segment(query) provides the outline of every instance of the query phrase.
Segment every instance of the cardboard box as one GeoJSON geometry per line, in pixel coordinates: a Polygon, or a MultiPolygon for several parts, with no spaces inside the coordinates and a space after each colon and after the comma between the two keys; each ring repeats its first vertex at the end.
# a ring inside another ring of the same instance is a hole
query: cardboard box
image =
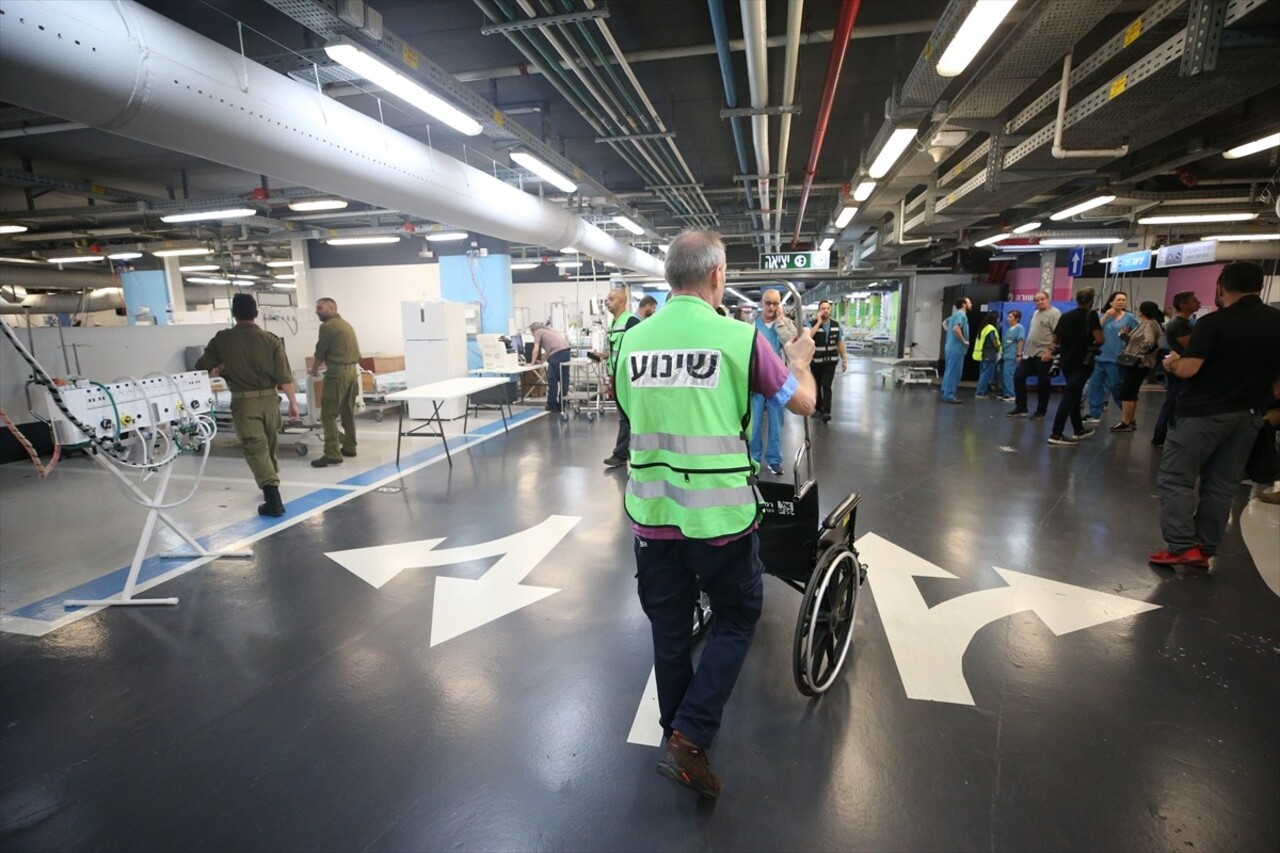
{"type": "Polygon", "coordinates": [[[375,382],[373,374],[365,372],[360,372],[361,394],[372,394],[376,390],[375,386],[375,382]]]}
{"type": "Polygon", "coordinates": [[[360,367],[373,373],[383,373],[396,372],[405,370],[405,360],[403,355],[395,356],[386,356],[376,355],[359,359],[360,367]]]}

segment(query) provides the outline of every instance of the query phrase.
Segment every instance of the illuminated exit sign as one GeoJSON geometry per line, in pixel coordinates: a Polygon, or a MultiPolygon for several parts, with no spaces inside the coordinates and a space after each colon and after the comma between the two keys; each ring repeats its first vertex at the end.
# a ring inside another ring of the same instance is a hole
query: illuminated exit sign
{"type": "Polygon", "coordinates": [[[760,270],[809,270],[814,269],[825,270],[830,268],[830,252],[796,252],[794,253],[764,253],[759,255],[760,270]]]}

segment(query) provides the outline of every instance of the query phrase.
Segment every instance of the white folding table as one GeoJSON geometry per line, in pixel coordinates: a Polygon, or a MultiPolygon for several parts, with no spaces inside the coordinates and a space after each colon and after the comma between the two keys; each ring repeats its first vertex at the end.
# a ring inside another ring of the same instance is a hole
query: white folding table
{"type": "MultiPolygon", "coordinates": [[[[479,376],[487,375],[496,376],[503,376],[510,380],[528,373],[542,372],[547,367],[546,362],[535,364],[522,364],[517,367],[503,368],[489,368],[483,367],[471,369],[469,374],[479,376]]],[[[540,382],[536,382],[529,390],[539,385],[546,387],[546,378],[544,373],[540,382]]],[[[519,391],[520,397],[520,402],[523,403],[527,394],[526,390],[522,386],[519,391]]]]}
{"type": "MultiPolygon", "coordinates": [[[[459,377],[418,386],[386,395],[386,400],[400,402],[400,412],[398,428],[396,464],[399,465],[402,437],[415,435],[441,438],[448,462],[452,465],[440,411],[442,406],[449,401],[465,398],[468,403],[462,432],[466,432],[467,419],[473,407],[470,398],[473,394],[505,384],[508,380],[504,377],[459,377]],[[402,427],[409,401],[426,401],[432,404],[433,412],[425,423],[406,432],[402,427]],[[429,430],[434,423],[436,431],[429,430]]],[[[503,419],[504,431],[508,431],[507,412],[500,404],[498,408],[503,419]]]]}

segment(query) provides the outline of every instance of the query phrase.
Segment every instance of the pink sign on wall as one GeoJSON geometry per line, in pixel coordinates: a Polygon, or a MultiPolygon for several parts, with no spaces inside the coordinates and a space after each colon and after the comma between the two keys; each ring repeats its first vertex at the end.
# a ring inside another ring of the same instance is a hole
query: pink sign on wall
{"type": "MultiPolygon", "coordinates": [[[[1040,271],[1038,267],[1025,267],[1010,270],[1006,276],[1005,282],[1010,285],[1010,299],[1014,301],[1031,301],[1040,289],[1040,271]]],[[[1068,275],[1065,267],[1055,267],[1051,299],[1055,301],[1067,301],[1072,299],[1072,278],[1068,275]]]]}

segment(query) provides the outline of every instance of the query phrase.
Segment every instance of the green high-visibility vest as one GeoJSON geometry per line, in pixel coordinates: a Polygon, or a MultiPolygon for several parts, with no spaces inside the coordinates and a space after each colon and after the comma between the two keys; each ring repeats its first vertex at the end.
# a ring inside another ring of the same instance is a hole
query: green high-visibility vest
{"type": "Polygon", "coordinates": [[[709,304],[694,296],[670,297],[662,311],[631,329],[623,338],[615,375],[618,404],[631,425],[630,452],[631,470],[623,504],[632,521],[648,527],[675,527],[688,539],[713,539],[745,533],[758,521],[760,506],[754,482],[758,468],[747,451],[750,432],[749,378],[756,332],[752,326],[719,316],[709,304]]]}
{"type": "Polygon", "coordinates": [[[623,311],[612,323],[607,333],[609,355],[608,356],[608,368],[611,375],[615,372],[618,355],[623,337],[627,329],[627,324],[635,315],[628,311],[623,311]]]}
{"type": "Polygon", "coordinates": [[[999,359],[1001,352],[1001,347],[999,334],[995,326],[988,325],[982,329],[976,342],[973,354],[973,359],[980,362],[983,358],[984,346],[990,337],[991,343],[995,350],[995,357],[999,359]]]}

